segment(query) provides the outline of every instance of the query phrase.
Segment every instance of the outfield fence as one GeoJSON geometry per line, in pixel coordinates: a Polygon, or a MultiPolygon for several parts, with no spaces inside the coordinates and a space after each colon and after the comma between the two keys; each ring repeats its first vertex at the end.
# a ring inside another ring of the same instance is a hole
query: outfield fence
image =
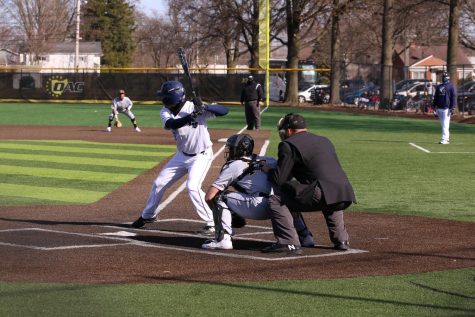
{"type": "MultiPolygon", "coordinates": [[[[120,69],[116,68],[86,69],[45,68],[19,67],[17,68],[0,68],[0,100],[7,101],[52,101],[65,102],[69,101],[84,102],[108,102],[116,96],[119,89],[125,89],[127,94],[132,100],[142,102],[156,102],[156,92],[164,81],[171,80],[182,81],[187,89],[187,81],[181,68],[155,68],[151,69],[139,68],[120,69]]],[[[265,71],[261,69],[205,69],[191,68],[193,84],[195,89],[202,99],[209,102],[217,101],[222,102],[239,102],[242,86],[250,73],[265,87],[265,71]]],[[[302,69],[283,69],[270,69],[270,92],[271,100],[279,100],[280,95],[285,89],[285,73],[291,71],[302,71],[302,69]]],[[[314,69],[315,73],[322,70],[314,69]]],[[[187,94],[192,95],[188,88],[187,94]]]]}

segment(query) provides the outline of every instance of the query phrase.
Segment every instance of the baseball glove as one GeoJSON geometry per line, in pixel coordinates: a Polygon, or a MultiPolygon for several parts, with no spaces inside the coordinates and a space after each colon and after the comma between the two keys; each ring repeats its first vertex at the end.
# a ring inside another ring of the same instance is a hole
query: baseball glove
{"type": "Polygon", "coordinates": [[[122,127],[122,125],[121,121],[117,119],[114,124],[115,127],[120,128],[122,127]]]}

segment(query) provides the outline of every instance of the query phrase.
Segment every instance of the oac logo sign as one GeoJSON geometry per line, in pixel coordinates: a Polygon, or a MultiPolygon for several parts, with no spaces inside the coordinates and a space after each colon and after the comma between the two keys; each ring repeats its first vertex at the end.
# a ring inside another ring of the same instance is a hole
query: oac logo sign
{"type": "Polygon", "coordinates": [[[60,97],[63,93],[67,92],[78,93],[82,93],[84,88],[84,82],[73,82],[68,80],[68,79],[61,76],[53,76],[48,79],[46,86],[46,89],[49,94],[54,97],[60,97]]]}

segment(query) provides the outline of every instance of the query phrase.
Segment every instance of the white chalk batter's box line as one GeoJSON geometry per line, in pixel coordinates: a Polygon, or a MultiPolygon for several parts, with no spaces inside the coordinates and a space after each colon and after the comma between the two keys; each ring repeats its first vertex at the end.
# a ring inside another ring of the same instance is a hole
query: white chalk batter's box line
{"type": "MultiPolygon", "coordinates": [[[[441,151],[433,152],[425,148],[414,143],[411,142],[408,144],[426,153],[433,154],[475,154],[475,152],[461,152],[451,151],[453,152],[445,151],[441,151]]],[[[446,145],[439,145],[442,146],[448,146],[446,145]]]]}
{"type": "MultiPolygon", "coordinates": [[[[357,249],[351,249],[347,251],[341,251],[324,254],[314,255],[286,256],[288,257],[269,258],[262,256],[257,256],[237,254],[231,253],[232,250],[225,251],[200,249],[180,247],[174,247],[167,245],[134,240],[125,237],[132,236],[136,236],[136,233],[127,231],[111,232],[95,234],[78,233],[37,228],[22,228],[20,229],[10,229],[0,230],[0,232],[10,232],[35,231],[78,236],[92,238],[99,238],[109,240],[120,241],[123,243],[103,244],[97,244],[75,245],[55,247],[41,247],[33,245],[28,245],[0,242],[0,245],[12,247],[18,247],[44,251],[56,251],[73,249],[88,248],[114,247],[118,246],[129,245],[151,248],[155,248],[193,253],[204,254],[234,258],[269,261],[282,261],[333,256],[364,253],[369,251],[357,249]],[[110,235],[117,235],[115,237],[110,235]]],[[[160,230],[146,230],[147,232],[156,233],[161,233],[170,235],[196,237],[203,238],[208,238],[202,235],[160,230]]],[[[272,243],[274,241],[260,239],[244,238],[234,236],[233,239],[238,240],[242,240],[272,243]]],[[[160,221],[178,221],[197,222],[202,223],[201,221],[186,219],[164,219],[160,221]]],[[[102,227],[124,229],[123,227],[115,226],[100,226],[102,227]]],[[[144,231],[140,229],[130,229],[134,231],[144,231]]],[[[259,226],[250,226],[248,227],[267,228],[259,226]]],[[[316,245],[322,247],[329,247],[322,245],[316,245]]]]}

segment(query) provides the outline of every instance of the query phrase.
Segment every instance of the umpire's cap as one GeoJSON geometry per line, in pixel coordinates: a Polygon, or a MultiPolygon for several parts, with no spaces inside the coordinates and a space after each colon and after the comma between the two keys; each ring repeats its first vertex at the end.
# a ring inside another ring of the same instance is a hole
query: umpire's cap
{"type": "Polygon", "coordinates": [[[278,130],[293,129],[305,129],[306,127],[306,123],[304,117],[298,114],[290,113],[289,113],[282,117],[279,121],[277,127],[278,130]]]}

